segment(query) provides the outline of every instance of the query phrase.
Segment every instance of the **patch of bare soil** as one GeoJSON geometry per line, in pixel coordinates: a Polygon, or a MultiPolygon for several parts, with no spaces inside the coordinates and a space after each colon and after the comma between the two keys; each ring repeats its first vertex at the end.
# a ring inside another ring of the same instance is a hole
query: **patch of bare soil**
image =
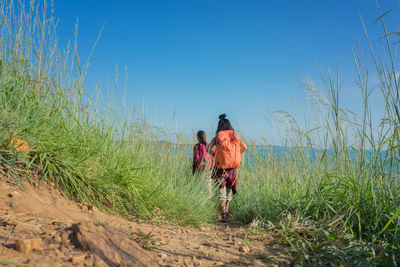
{"type": "Polygon", "coordinates": [[[155,266],[260,266],[286,265],[290,263],[290,257],[281,253],[279,245],[276,241],[245,225],[230,223],[221,223],[195,228],[161,223],[135,222],[100,212],[94,207],[83,205],[62,196],[58,191],[47,186],[37,189],[26,183],[23,187],[17,187],[0,178],[0,265],[11,266],[155,266]]]}

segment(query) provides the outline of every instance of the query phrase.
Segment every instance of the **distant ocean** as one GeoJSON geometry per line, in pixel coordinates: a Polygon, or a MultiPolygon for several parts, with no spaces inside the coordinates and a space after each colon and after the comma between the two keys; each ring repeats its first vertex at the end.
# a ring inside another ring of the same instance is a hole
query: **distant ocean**
{"type": "MultiPolygon", "coordinates": [[[[276,146],[256,146],[257,159],[272,157],[289,159],[293,156],[293,160],[297,160],[296,158],[299,152],[305,156],[309,156],[311,160],[319,161],[323,155],[326,157],[333,157],[335,153],[334,149],[330,148],[326,149],[315,148],[309,147],[298,148],[294,147],[276,146]]],[[[243,156],[243,163],[247,166],[251,166],[253,162],[256,163],[256,156],[253,149],[249,148],[243,156]]],[[[355,162],[361,158],[361,153],[354,149],[350,149],[348,153],[351,159],[355,162]]],[[[193,149],[193,145],[184,145],[190,156],[192,158],[193,149]]],[[[373,153],[371,150],[365,150],[365,154],[366,160],[370,160],[373,153]]],[[[383,160],[386,153],[386,151],[381,151],[380,153],[379,160],[383,160]]]]}
{"type": "MultiPolygon", "coordinates": [[[[300,148],[291,147],[275,146],[258,146],[256,147],[258,162],[255,160],[256,156],[252,150],[246,151],[243,161],[246,167],[250,166],[254,163],[256,164],[260,162],[259,160],[265,157],[274,157],[278,159],[283,158],[290,160],[293,156],[293,160],[297,160],[298,153],[301,153],[302,156],[307,157],[313,161],[320,161],[323,155],[326,157],[333,157],[335,153],[334,149],[330,148],[326,149],[312,148],[308,147],[300,148]]],[[[361,153],[354,149],[350,149],[348,152],[348,155],[353,162],[357,164],[361,158],[361,153]]],[[[400,167],[400,161],[394,160],[392,166],[386,164],[385,170],[389,172],[399,173],[400,167]]],[[[367,162],[372,159],[374,155],[372,150],[365,150],[364,158],[367,162]]],[[[381,151],[378,158],[378,161],[381,162],[385,159],[387,151],[381,151]]]]}

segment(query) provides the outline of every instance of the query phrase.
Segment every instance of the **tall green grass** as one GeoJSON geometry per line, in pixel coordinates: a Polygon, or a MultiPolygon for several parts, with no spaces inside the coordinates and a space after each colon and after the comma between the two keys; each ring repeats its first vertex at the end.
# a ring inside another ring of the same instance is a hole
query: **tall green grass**
{"type": "Polygon", "coordinates": [[[197,224],[201,222],[213,220],[214,203],[209,195],[206,182],[194,180],[187,165],[189,157],[184,147],[161,142],[162,133],[145,122],[142,117],[135,119],[122,119],[113,112],[108,103],[85,95],[85,76],[88,64],[80,64],[76,48],[76,43],[62,50],[58,49],[55,30],[57,22],[51,13],[46,15],[51,9],[46,2],[27,6],[24,1],[0,1],[0,136],[1,152],[0,162],[3,172],[8,173],[18,182],[22,178],[21,173],[13,170],[25,168],[39,174],[39,182],[51,182],[68,195],[85,203],[91,203],[115,213],[144,218],[160,217],[181,223],[197,224]],[[29,141],[31,152],[24,154],[13,151],[8,145],[12,136],[29,141]]]}
{"type": "Polygon", "coordinates": [[[321,77],[324,87],[318,89],[312,81],[304,83],[315,108],[316,120],[308,122],[309,128],[301,127],[296,115],[280,111],[275,114],[287,127],[286,152],[279,156],[272,153],[261,155],[255,146],[252,151],[257,163],[250,168],[242,168],[240,176],[240,188],[244,189],[236,198],[232,206],[239,219],[245,222],[250,222],[256,218],[265,222],[271,221],[279,226],[287,242],[293,249],[299,264],[345,264],[349,258],[360,264],[369,264],[375,260],[395,264],[399,260],[400,238],[400,174],[400,123],[400,77],[398,71],[398,58],[395,53],[396,39],[387,30],[384,19],[385,15],[381,14],[375,23],[381,24],[384,47],[376,51],[365,29],[365,40],[380,83],[370,89],[368,71],[359,67],[362,64],[353,50],[356,77],[362,99],[362,113],[359,118],[350,112],[346,112],[340,103],[340,88],[341,80],[338,72],[336,77],[326,77],[321,70],[321,77]],[[378,125],[372,119],[370,94],[372,90],[379,90],[385,104],[384,115],[378,125]]]}

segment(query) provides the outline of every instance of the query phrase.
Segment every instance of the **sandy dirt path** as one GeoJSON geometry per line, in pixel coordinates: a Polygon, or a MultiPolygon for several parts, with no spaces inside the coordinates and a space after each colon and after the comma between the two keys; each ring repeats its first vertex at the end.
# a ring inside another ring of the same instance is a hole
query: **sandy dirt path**
{"type": "Polygon", "coordinates": [[[24,188],[13,185],[0,178],[0,265],[9,266],[151,266],[227,266],[267,266],[286,265],[290,264],[290,257],[282,253],[278,242],[250,226],[232,223],[221,223],[206,225],[198,228],[167,224],[163,222],[153,222],[131,221],[101,212],[94,207],[83,205],[64,197],[56,190],[48,186],[37,190],[29,184],[25,184],[24,188]],[[105,242],[113,241],[113,246],[120,250],[127,246],[136,246],[136,241],[140,246],[131,255],[114,253],[107,243],[95,240],[88,245],[79,244],[79,235],[73,225],[79,222],[88,224],[80,230],[92,232],[86,239],[113,235],[114,239],[108,238],[105,242]],[[25,251],[19,247],[23,242],[33,245],[25,251]],[[132,255],[139,258],[138,262],[132,262],[132,255]]]}

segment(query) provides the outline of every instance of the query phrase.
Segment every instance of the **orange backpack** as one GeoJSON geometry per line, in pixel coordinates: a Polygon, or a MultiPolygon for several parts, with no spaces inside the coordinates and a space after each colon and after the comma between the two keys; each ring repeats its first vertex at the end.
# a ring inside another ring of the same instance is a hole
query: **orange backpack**
{"type": "Polygon", "coordinates": [[[241,158],[241,142],[236,133],[232,130],[227,130],[225,131],[221,131],[217,134],[216,143],[215,166],[220,169],[234,168],[238,168],[240,166],[241,158]]]}

